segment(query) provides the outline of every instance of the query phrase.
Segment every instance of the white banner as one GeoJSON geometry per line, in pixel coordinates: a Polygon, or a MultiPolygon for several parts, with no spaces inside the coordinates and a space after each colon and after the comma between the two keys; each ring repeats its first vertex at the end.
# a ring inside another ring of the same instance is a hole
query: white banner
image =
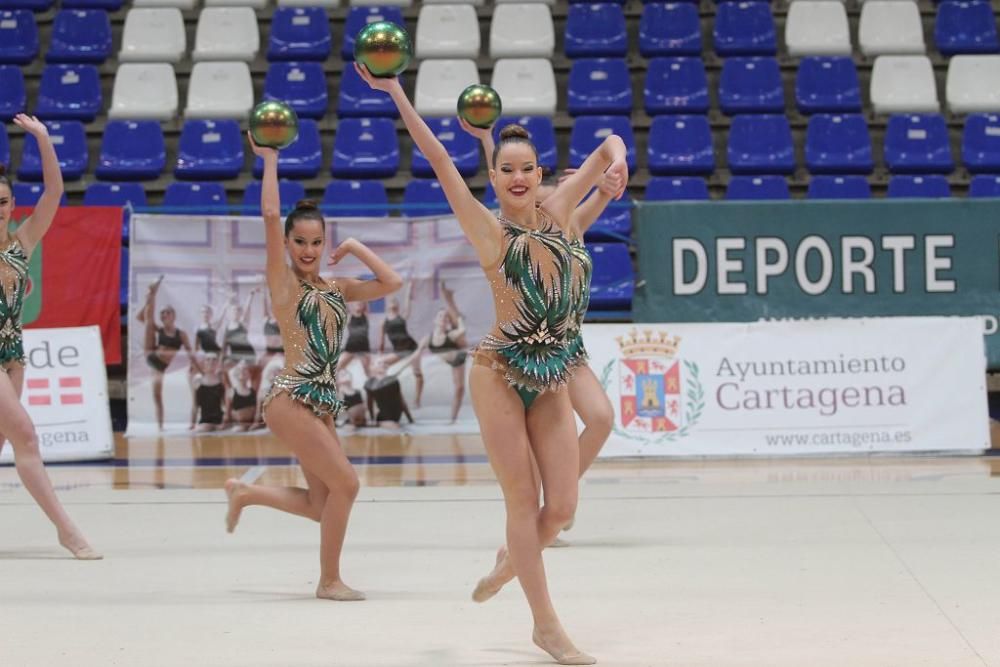
{"type": "MultiPolygon", "coordinates": [[[[165,215],[133,215],[130,251],[128,373],[128,434],[145,435],[157,432],[157,403],[163,412],[163,431],[186,432],[190,430],[236,432],[261,428],[259,407],[273,377],[285,365],[280,341],[266,296],[264,225],[260,217],[165,215]],[[150,348],[145,325],[137,320],[151,285],[159,281],[154,326],[162,326],[164,308],[172,311],[176,333],[166,336],[175,351],[159,353],[159,333],[150,348]],[[182,343],[188,344],[206,373],[198,373],[182,343]]],[[[405,287],[389,297],[364,304],[350,304],[349,336],[345,336],[345,351],[352,354],[338,378],[340,387],[366,393],[364,385],[385,367],[397,374],[402,398],[414,421],[413,432],[474,432],[478,431],[464,381],[470,364],[467,352],[492,325],[494,316],[492,298],[475,253],[452,215],[423,218],[327,219],[327,252],[351,236],[365,243],[402,275],[405,287]],[[417,343],[454,323],[443,315],[452,304],[467,330],[452,349],[424,352],[412,366],[398,367],[406,353],[396,353],[388,334],[383,335],[383,324],[391,317],[417,343]]],[[[322,270],[324,275],[366,277],[369,270],[353,257],[348,257],[333,271],[322,270]]],[[[403,415],[401,423],[410,430],[410,421],[403,415]]]]}
{"type": "MultiPolygon", "coordinates": [[[[114,448],[102,342],[98,326],[50,329],[25,329],[24,337],[27,366],[21,400],[36,427],[43,461],[64,461],[111,458],[114,448]]],[[[0,455],[0,463],[13,462],[13,448],[7,444],[0,455]]]]}
{"type": "Polygon", "coordinates": [[[589,325],[584,330],[592,368],[605,387],[615,409],[615,429],[601,456],[787,455],[877,452],[981,450],[989,448],[985,350],[980,318],[932,317],[827,320],[781,323],[589,325]]]}

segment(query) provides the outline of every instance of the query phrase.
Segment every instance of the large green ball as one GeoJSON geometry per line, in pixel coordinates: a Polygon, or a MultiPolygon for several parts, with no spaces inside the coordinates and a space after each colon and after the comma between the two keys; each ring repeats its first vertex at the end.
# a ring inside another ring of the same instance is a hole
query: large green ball
{"type": "Polygon", "coordinates": [[[258,146],[282,149],[294,142],[298,133],[298,120],[297,115],[293,109],[283,102],[271,100],[260,103],[252,110],[249,121],[250,132],[254,141],[258,146]]]}
{"type": "Polygon", "coordinates": [[[410,37],[405,29],[389,21],[379,21],[367,25],[358,34],[355,42],[354,51],[355,60],[366,67],[373,76],[387,78],[396,76],[405,70],[412,56],[413,50],[410,37]]]}
{"type": "Polygon", "coordinates": [[[490,86],[483,84],[473,84],[464,89],[458,98],[457,105],[458,115],[472,126],[479,128],[489,128],[494,124],[501,114],[502,106],[499,94],[490,86]]]}

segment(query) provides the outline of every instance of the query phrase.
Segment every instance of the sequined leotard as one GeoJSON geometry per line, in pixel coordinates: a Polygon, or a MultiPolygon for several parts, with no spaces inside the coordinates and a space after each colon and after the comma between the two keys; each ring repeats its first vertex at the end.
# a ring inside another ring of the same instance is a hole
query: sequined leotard
{"type": "Polygon", "coordinates": [[[15,236],[9,240],[6,247],[0,250],[0,370],[5,370],[14,364],[25,365],[21,320],[21,312],[24,300],[28,269],[28,258],[19,240],[15,236]]]}
{"type": "Polygon", "coordinates": [[[556,390],[569,380],[575,367],[569,349],[571,332],[575,330],[576,315],[573,295],[583,280],[581,263],[574,261],[570,242],[544,209],[537,208],[537,225],[532,228],[522,227],[499,216],[503,237],[503,252],[495,264],[484,269],[494,297],[497,321],[492,330],[481,342],[475,352],[477,364],[487,366],[502,373],[507,381],[518,393],[527,408],[541,392],[556,390]]]}
{"type": "Polygon", "coordinates": [[[312,409],[317,416],[331,415],[336,416],[344,407],[336,386],[335,370],[338,362],[347,315],[346,304],[337,283],[330,283],[325,290],[299,279],[297,300],[275,305],[275,313],[282,335],[286,364],[281,373],[276,377],[263,405],[264,411],[274,397],[283,392],[312,409]]]}
{"type": "Polygon", "coordinates": [[[583,242],[579,237],[570,241],[570,249],[575,266],[574,270],[571,296],[574,310],[574,316],[570,326],[569,334],[570,338],[569,349],[570,363],[576,366],[586,364],[588,360],[588,355],[584,346],[582,335],[582,326],[589,304],[593,264],[592,259],[583,242]]]}

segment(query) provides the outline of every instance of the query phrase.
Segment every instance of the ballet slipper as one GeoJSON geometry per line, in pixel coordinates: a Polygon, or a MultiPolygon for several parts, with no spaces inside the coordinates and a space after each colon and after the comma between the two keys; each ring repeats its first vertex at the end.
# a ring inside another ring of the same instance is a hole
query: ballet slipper
{"type": "Polygon", "coordinates": [[[329,585],[320,584],[317,588],[316,593],[316,598],[338,601],[362,601],[367,598],[363,592],[352,589],[342,582],[339,581],[329,585]]]}
{"type": "Polygon", "coordinates": [[[60,536],[59,541],[60,545],[67,549],[76,560],[90,561],[91,560],[103,560],[103,555],[95,550],[80,537],[73,538],[60,536]]]}
{"type": "Polygon", "coordinates": [[[548,546],[548,548],[563,548],[570,547],[571,543],[560,538],[556,537],[548,546]]]}
{"type": "Polygon", "coordinates": [[[246,485],[241,482],[238,479],[232,478],[225,482],[225,491],[228,501],[228,508],[225,520],[227,533],[233,533],[240,519],[242,508],[238,503],[238,498],[244,490],[246,485]]]}
{"type": "Polygon", "coordinates": [[[472,595],[472,599],[478,603],[483,603],[496,595],[502,588],[505,582],[495,586],[490,585],[492,578],[498,573],[507,554],[505,546],[498,549],[494,570],[488,575],[480,579],[475,588],[472,595]]]}
{"type": "Polygon", "coordinates": [[[537,628],[535,628],[532,635],[532,639],[536,646],[547,652],[559,665],[592,665],[597,663],[597,659],[574,648],[568,651],[555,649],[548,645],[537,628]]]}

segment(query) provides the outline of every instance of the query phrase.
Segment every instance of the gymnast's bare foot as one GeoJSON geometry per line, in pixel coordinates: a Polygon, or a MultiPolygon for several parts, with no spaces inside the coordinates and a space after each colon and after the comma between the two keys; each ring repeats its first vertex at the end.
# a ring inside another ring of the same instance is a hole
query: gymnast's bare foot
{"type": "Polygon", "coordinates": [[[93,549],[80,534],[59,533],[58,538],[60,545],[70,551],[74,558],[78,560],[99,560],[103,559],[103,555],[93,549]]]}
{"type": "Polygon", "coordinates": [[[498,550],[494,569],[487,576],[480,579],[472,594],[472,599],[477,602],[481,603],[486,601],[495,596],[512,577],[512,573],[508,571],[509,565],[508,553],[506,546],[502,546],[498,550]]]}
{"type": "Polygon", "coordinates": [[[242,501],[247,491],[247,485],[235,478],[231,478],[225,482],[225,490],[228,500],[228,510],[226,516],[226,529],[228,533],[233,533],[239,521],[243,507],[242,501]]]}
{"type": "Polygon", "coordinates": [[[533,632],[532,639],[535,644],[550,655],[559,665],[590,665],[598,663],[595,658],[579,651],[560,627],[553,631],[543,632],[537,626],[533,632]]]}
{"type": "Polygon", "coordinates": [[[362,601],[366,599],[365,593],[353,589],[349,587],[341,581],[338,580],[330,583],[325,583],[321,581],[316,591],[316,597],[320,599],[325,599],[339,601],[362,601]]]}

